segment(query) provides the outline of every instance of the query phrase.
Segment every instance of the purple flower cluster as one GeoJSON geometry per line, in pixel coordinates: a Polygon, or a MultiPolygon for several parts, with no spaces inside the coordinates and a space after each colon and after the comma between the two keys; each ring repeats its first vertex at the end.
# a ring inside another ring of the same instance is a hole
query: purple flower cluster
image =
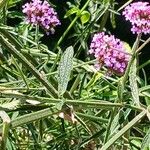
{"type": "Polygon", "coordinates": [[[37,25],[41,26],[45,31],[46,29],[46,31],[48,34],[50,30],[51,33],[54,33],[54,27],[61,24],[60,23],[60,22],[57,17],[57,14],[47,1],[42,2],[41,0],[33,0],[29,3],[26,3],[23,7],[23,13],[27,14],[26,15],[26,19],[27,23],[29,23],[33,25],[37,25]]]}
{"type": "Polygon", "coordinates": [[[150,33],[150,6],[148,2],[136,2],[134,3],[133,3],[127,6],[123,12],[124,17],[125,15],[126,20],[129,20],[131,22],[132,26],[131,30],[133,34],[137,33],[137,34],[141,33],[148,34],[150,33]]]}
{"type": "Polygon", "coordinates": [[[115,73],[119,75],[123,75],[127,66],[130,56],[125,50],[123,42],[116,38],[112,35],[105,35],[105,33],[104,32],[100,32],[102,33],[95,34],[91,43],[89,53],[94,55],[96,58],[98,62],[99,67],[105,66],[108,70],[115,73]]]}

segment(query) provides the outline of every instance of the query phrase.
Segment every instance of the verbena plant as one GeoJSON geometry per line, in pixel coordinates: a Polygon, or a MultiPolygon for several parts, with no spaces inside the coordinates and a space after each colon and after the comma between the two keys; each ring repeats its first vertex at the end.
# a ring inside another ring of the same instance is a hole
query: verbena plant
{"type": "Polygon", "coordinates": [[[1,0],[0,3],[0,90],[0,98],[1,102],[0,109],[1,123],[0,128],[1,136],[0,141],[2,150],[33,149],[38,150],[97,150],[150,150],[150,93],[149,76],[143,68],[150,64],[150,59],[142,64],[139,63],[139,55],[144,47],[150,42],[150,4],[147,2],[138,2],[132,3],[132,0],[128,1],[121,5],[112,0],[77,0],[66,2],[32,0],[27,3],[20,0],[1,0]],[[108,21],[113,28],[119,28],[116,23],[116,18],[120,15],[125,20],[131,23],[131,32],[136,38],[132,45],[122,41],[118,35],[117,39],[106,26],[108,21]],[[14,20],[14,23],[10,25],[10,20],[14,20]],[[62,10],[56,13],[58,7],[62,10]]]}

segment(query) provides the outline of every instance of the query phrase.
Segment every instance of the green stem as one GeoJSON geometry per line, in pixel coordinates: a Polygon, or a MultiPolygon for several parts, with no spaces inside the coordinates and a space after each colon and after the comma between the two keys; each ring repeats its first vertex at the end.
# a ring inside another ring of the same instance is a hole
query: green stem
{"type": "Polygon", "coordinates": [[[122,84],[124,88],[125,86],[125,84],[128,78],[129,73],[130,69],[131,66],[134,60],[136,55],[136,51],[138,47],[141,37],[141,35],[140,33],[137,37],[132,49],[132,56],[129,62],[124,75],[123,77],[122,84]]]}
{"type": "Polygon", "coordinates": [[[134,0],[128,0],[124,5],[120,7],[117,11],[118,12],[123,9],[133,1],[134,0]]]}
{"type": "MultiPolygon", "coordinates": [[[[46,109],[31,113],[18,117],[10,122],[11,126],[11,128],[14,128],[22,125],[25,124],[32,122],[36,120],[44,118],[55,114],[57,114],[60,112],[52,112],[50,108],[46,108],[46,109]]],[[[1,131],[1,127],[2,127],[0,124],[0,133],[1,131]]]]}
{"type": "Polygon", "coordinates": [[[28,87],[30,88],[24,87],[1,87],[0,85],[0,91],[4,91],[13,90],[26,90],[37,91],[41,91],[46,89],[44,87],[32,88],[28,87]]]}
{"type": "Polygon", "coordinates": [[[150,37],[136,50],[137,53],[145,47],[150,41],[150,37]]]}
{"type": "MultiPolygon", "coordinates": [[[[98,100],[88,99],[88,101],[86,100],[74,99],[76,100],[65,100],[64,103],[65,104],[77,106],[80,107],[78,106],[89,108],[99,108],[111,110],[113,109],[113,107],[121,108],[124,107],[134,109],[132,110],[142,111],[143,109],[142,107],[134,106],[127,104],[119,103],[115,103],[107,102],[102,100],[98,100]]],[[[62,99],[49,98],[45,97],[30,96],[22,94],[11,93],[0,91],[0,97],[13,98],[22,99],[20,100],[25,100],[29,99],[32,100],[36,100],[43,103],[46,103],[46,105],[52,104],[56,104],[62,102],[62,99]]]]}
{"type": "Polygon", "coordinates": [[[138,67],[137,70],[139,70],[150,64],[150,60],[147,61],[138,67]]]}
{"type": "Polygon", "coordinates": [[[105,9],[106,12],[104,14],[102,18],[102,20],[100,24],[100,28],[99,31],[101,32],[105,26],[110,13],[108,9],[110,5],[111,4],[108,4],[105,9]]]}
{"type": "MultiPolygon", "coordinates": [[[[0,5],[4,5],[2,6],[3,8],[2,12],[3,14],[3,19],[2,17],[3,21],[3,25],[4,23],[6,26],[7,20],[7,10],[8,0],[2,0],[2,2],[3,4],[0,3],[0,5]]],[[[0,10],[1,10],[1,9],[0,8],[0,10]]]]}
{"type": "Polygon", "coordinates": [[[113,108],[113,111],[109,112],[111,113],[110,117],[111,116],[109,120],[108,125],[106,130],[106,134],[104,139],[104,143],[106,143],[108,139],[110,131],[110,130],[112,123],[113,120],[115,116],[116,112],[113,108]]]}
{"type": "Polygon", "coordinates": [[[36,68],[22,55],[14,46],[14,45],[11,44],[6,38],[1,35],[0,36],[1,45],[2,43],[12,55],[13,54],[16,58],[22,62],[24,66],[28,68],[39,81],[44,85],[51,94],[52,97],[58,97],[57,91],[56,90],[47,80],[42,78],[42,77],[36,68]]]}
{"type": "MultiPolygon", "coordinates": [[[[17,84],[23,82],[23,80],[19,80],[17,81],[13,81],[5,83],[1,83],[0,86],[5,86],[17,84]]],[[[54,72],[50,73],[49,73],[45,75],[43,75],[43,77],[47,76],[45,77],[50,76],[51,76],[57,73],[57,71],[54,72]]],[[[36,79],[36,77],[31,77],[26,79],[29,81],[30,80],[31,81],[36,79]]]]}
{"type": "Polygon", "coordinates": [[[70,90],[70,94],[71,92],[72,94],[77,87],[78,86],[81,79],[81,75],[79,74],[78,74],[70,90]]]}
{"type": "Polygon", "coordinates": [[[108,120],[100,117],[95,116],[97,117],[90,115],[77,112],[74,112],[80,117],[82,117],[90,120],[97,121],[105,123],[108,123],[108,120]]]}
{"type": "MultiPolygon", "coordinates": [[[[63,34],[58,41],[54,49],[54,52],[61,43],[72,27],[76,22],[77,20],[80,16],[81,15],[77,15],[71,23],[63,34]]],[[[91,0],[87,0],[87,1],[82,8],[80,12],[80,14],[83,12],[88,5],[91,0]]]]}
{"type": "MultiPolygon", "coordinates": [[[[79,61],[80,64],[78,65],[76,65],[72,68],[76,68],[81,67],[85,65],[91,64],[96,61],[94,60],[86,62],[79,61]]],[[[4,86],[14,84],[20,83],[24,80],[17,80],[19,81],[15,81],[4,83],[0,83],[0,86],[4,86]]],[[[53,72],[51,72],[43,75],[43,77],[51,76],[57,74],[57,71],[53,72]]],[[[26,79],[29,81],[30,80],[34,80],[37,78],[35,77],[31,77],[26,79]]],[[[111,81],[111,78],[109,78],[110,79],[111,81]]],[[[88,66],[87,65],[87,67],[88,67],[88,66]]],[[[114,80],[112,80],[112,81],[113,81],[114,80]]]]}
{"type": "Polygon", "coordinates": [[[1,150],[5,150],[6,148],[6,144],[9,130],[10,124],[10,119],[6,112],[4,111],[0,111],[0,115],[3,121],[3,125],[2,136],[1,146],[1,150]]]}
{"type": "Polygon", "coordinates": [[[39,47],[39,25],[37,23],[36,27],[35,36],[35,42],[37,45],[37,50],[39,47]]]}
{"type": "Polygon", "coordinates": [[[22,70],[23,69],[20,69],[19,65],[13,56],[12,55],[12,60],[13,60],[16,67],[22,78],[27,87],[28,90],[29,88],[29,86],[25,76],[22,70]]]}
{"type": "MultiPolygon", "coordinates": [[[[61,49],[59,47],[59,50],[53,64],[50,71],[53,72],[55,69],[57,65],[58,60],[59,61],[61,54],[61,49]]],[[[49,61],[49,56],[48,59],[47,61],[49,61]]],[[[58,48],[58,47],[57,46],[57,48],[58,48]]]]}
{"type": "Polygon", "coordinates": [[[106,150],[112,145],[122,136],[130,129],[136,124],[140,121],[138,120],[141,120],[146,114],[146,110],[144,110],[139,114],[125,126],[117,133],[104,145],[102,146],[100,150],[106,150]]]}

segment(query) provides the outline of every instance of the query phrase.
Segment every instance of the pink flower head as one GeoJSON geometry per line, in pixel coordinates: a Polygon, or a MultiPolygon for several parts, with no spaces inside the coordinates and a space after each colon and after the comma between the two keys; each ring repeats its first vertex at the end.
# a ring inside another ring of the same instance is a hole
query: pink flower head
{"type": "Polygon", "coordinates": [[[108,70],[109,72],[113,72],[119,75],[123,75],[127,66],[130,56],[125,50],[123,42],[116,38],[112,35],[107,35],[103,32],[97,34],[95,34],[92,40],[90,47],[89,53],[94,55],[98,62],[99,66],[105,66],[108,70]]]}
{"type": "Polygon", "coordinates": [[[137,34],[141,33],[148,34],[150,33],[150,6],[148,2],[136,2],[134,3],[133,3],[129,5],[124,9],[123,14],[125,16],[126,20],[129,20],[131,22],[132,26],[131,30],[133,34],[137,33],[137,34]]]}
{"type": "Polygon", "coordinates": [[[34,25],[38,25],[42,27],[42,28],[46,30],[47,34],[50,30],[52,34],[53,32],[54,34],[54,27],[61,24],[57,17],[57,14],[47,1],[42,2],[41,0],[33,0],[29,3],[26,3],[23,7],[23,13],[27,14],[26,15],[26,22],[31,24],[34,25]]]}

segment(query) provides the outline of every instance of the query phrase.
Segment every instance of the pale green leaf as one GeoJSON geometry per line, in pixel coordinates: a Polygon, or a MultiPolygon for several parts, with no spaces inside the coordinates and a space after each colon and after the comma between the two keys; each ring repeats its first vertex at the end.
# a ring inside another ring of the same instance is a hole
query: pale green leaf
{"type": "Polygon", "coordinates": [[[132,53],[132,49],[128,43],[123,41],[123,44],[126,51],[131,54],[132,53]]]}
{"type": "Polygon", "coordinates": [[[142,142],[141,149],[141,150],[145,150],[145,149],[150,147],[150,127],[142,142]]]}
{"type": "Polygon", "coordinates": [[[106,150],[112,145],[120,138],[130,129],[136,124],[140,121],[138,120],[140,120],[146,115],[146,111],[144,110],[139,114],[125,126],[118,132],[110,139],[102,146],[100,150],[106,150]]]}
{"type": "Polygon", "coordinates": [[[0,0],[0,10],[5,6],[8,0],[0,0]]]}
{"type": "Polygon", "coordinates": [[[131,66],[129,75],[129,79],[131,91],[132,96],[134,103],[136,103],[139,107],[140,105],[139,96],[139,92],[137,83],[136,68],[136,58],[131,66]]]}
{"type": "Polygon", "coordinates": [[[90,18],[90,13],[87,11],[83,11],[80,18],[82,24],[84,24],[88,22],[90,18]]]}
{"type": "Polygon", "coordinates": [[[65,16],[63,17],[66,18],[75,13],[77,13],[81,10],[78,9],[80,8],[74,7],[72,8],[66,12],[65,16]]]}
{"type": "Polygon", "coordinates": [[[109,137],[110,137],[116,133],[117,133],[120,126],[119,124],[120,112],[118,112],[116,116],[114,118],[111,124],[110,130],[110,134],[109,137]]]}
{"type": "Polygon", "coordinates": [[[67,88],[68,83],[69,81],[70,75],[73,65],[73,57],[74,51],[72,46],[68,47],[62,56],[59,64],[58,71],[58,89],[59,95],[63,95],[67,88]]]}

